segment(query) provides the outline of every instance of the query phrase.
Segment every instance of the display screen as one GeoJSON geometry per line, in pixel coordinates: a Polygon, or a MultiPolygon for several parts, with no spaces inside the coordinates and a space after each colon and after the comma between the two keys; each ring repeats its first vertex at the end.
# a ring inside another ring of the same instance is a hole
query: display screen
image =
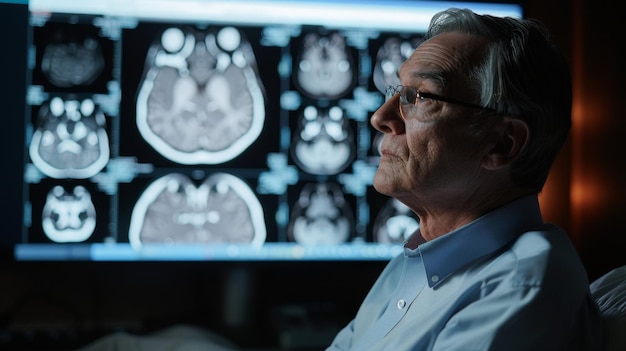
{"type": "Polygon", "coordinates": [[[463,7],[500,16],[522,17],[522,7],[516,4],[431,1],[345,1],[76,0],[34,0],[27,3],[26,42],[22,54],[26,63],[24,90],[13,103],[24,103],[24,115],[12,116],[21,128],[23,145],[13,146],[23,158],[23,182],[20,189],[20,232],[9,234],[15,260],[77,260],[100,261],[173,260],[177,261],[244,260],[387,260],[400,252],[405,238],[420,226],[416,217],[401,203],[375,192],[371,183],[377,167],[379,135],[368,122],[373,112],[383,103],[385,86],[400,84],[395,71],[418,44],[434,12],[450,7],[463,7]]]}

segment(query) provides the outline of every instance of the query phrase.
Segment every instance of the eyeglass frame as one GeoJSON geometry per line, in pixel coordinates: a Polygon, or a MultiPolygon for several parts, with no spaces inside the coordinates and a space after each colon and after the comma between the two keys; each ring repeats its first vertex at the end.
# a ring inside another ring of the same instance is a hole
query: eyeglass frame
{"type": "MultiPolygon", "coordinates": [[[[401,105],[413,105],[417,106],[420,98],[425,98],[449,103],[461,106],[480,109],[493,112],[494,110],[490,108],[467,102],[446,97],[431,93],[421,92],[417,89],[413,87],[400,85],[394,86],[390,85],[385,88],[385,102],[389,101],[395,94],[400,94],[400,98],[399,100],[401,105]],[[406,90],[413,91],[415,92],[415,101],[410,103],[406,97],[406,90]]],[[[406,120],[401,107],[400,112],[403,119],[406,120]]]]}

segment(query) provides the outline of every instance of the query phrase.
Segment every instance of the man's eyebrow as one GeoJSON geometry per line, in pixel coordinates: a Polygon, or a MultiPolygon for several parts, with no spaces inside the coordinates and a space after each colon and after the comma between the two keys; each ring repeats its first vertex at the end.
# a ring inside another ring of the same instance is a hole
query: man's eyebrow
{"type": "Polygon", "coordinates": [[[445,76],[444,72],[438,71],[417,71],[412,74],[413,78],[418,78],[421,80],[426,80],[432,82],[442,88],[445,86],[446,78],[446,74],[445,76]]]}

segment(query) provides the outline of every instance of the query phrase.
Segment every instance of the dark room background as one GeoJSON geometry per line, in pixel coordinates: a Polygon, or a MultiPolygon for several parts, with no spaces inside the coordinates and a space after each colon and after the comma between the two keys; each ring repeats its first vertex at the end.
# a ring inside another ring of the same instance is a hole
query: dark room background
{"type": "MultiPolygon", "coordinates": [[[[297,264],[274,262],[230,265],[224,270],[217,266],[180,263],[138,264],[130,268],[121,263],[100,264],[26,263],[0,262],[0,344],[16,342],[36,348],[43,345],[75,346],[107,333],[121,330],[143,333],[174,324],[185,323],[203,326],[231,338],[245,347],[272,347],[279,344],[281,333],[299,323],[314,321],[313,335],[323,341],[350,319],[385,262],[328,262],[313,264],[297,264]]],[[[556,223],[568,231],[586,266],[591,281],[612,269],[626,264],[626,157],[624,153],[626,138],[626,85],[624,47],[626,31],[613,1],[583,0],[529,0],[524,3],[527,17],[537,18],[547,24],[556,42],[564,51],[571,65],[574,87],[573,127],[568,143],[560,156],[540,197],[545,220],[556,223]]]]}

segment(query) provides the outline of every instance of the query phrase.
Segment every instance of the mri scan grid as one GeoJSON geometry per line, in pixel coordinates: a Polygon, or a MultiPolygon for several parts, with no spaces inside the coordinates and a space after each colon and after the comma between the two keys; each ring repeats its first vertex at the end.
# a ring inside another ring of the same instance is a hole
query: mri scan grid
{"type": "Polygon", "coordinates": [[[368,125],[371,114],[382,104],[384,87],[399,84],[395,71],[418,43],[420,34],[322,25],[265,24],[171,20],[60,13],[32,12],[28,96],[25,181],[27,186],[23,243],[70,244],[123,244],[136,251],[157,245],[213,245],[234,244],[259,250],[270,243],[290,243],[305,247],[371,243],[399,243],[420,224],[403,205],[376,193],[370,184],[377,165],[379,135],[368,125]]]}

